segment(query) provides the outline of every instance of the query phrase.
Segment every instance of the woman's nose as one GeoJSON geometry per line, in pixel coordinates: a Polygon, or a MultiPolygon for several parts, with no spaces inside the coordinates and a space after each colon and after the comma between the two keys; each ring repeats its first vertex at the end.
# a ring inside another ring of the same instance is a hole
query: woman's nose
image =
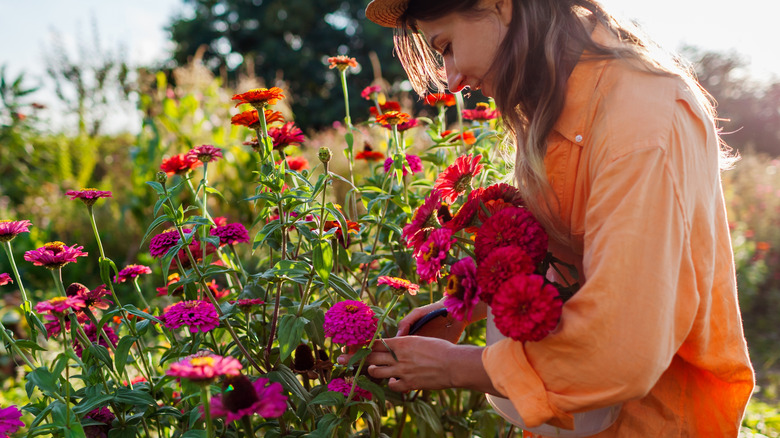
{"type": "Polygon", "coordinates": [[[463,76],[457,69],[452,61],[445,58],[444,62],[445,70],[446,75],[448,84],[448,88],[451,93],[456,93],[460,91],[465,85],[463,84],[464,80],[463,76]]]}

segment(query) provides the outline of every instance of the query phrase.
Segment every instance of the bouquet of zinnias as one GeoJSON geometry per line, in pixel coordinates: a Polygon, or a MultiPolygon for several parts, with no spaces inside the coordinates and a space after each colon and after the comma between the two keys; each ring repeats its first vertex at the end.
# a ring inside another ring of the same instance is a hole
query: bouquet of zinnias
{"type": "Polygon", "coordinates": [[[518,190],[510,185],[501,183],[482,188],[472,189],[471,180],[483,170],[479,155],[463,155],[439,175],[433,189],[424,202],[415,212],[411,223],[404,228],[403,234],[408,246],[413,248],[420,282],[430,283],[446,277],[445,305],[451,315],[458,320],[470,320],[475,306],[481,301],[490,306],[496,327],[503,335],[518,341],[539,341],[556,328],[560,318],[563,302],[562,291],[567,295],[577,286],[564,287],[547,279],[545,274],[552,263],[561,263],[547,252],[548,237],[542,226],[525,206],[518,190]],[[460,208],[452,215],[450,207],[460,203],[460,208]]]}

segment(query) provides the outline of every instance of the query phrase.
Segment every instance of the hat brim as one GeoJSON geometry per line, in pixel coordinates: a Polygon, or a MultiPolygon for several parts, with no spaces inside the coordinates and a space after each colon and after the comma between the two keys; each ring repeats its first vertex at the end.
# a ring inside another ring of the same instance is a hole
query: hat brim
{"type": "Polygon", "coordinates": [[[368,5],[365,12],[367,18],[371,21],[384,27],[395,28],[398,24],[398,20],[406,10],[409,2],[409,0],[372,0],[368,5]]]}

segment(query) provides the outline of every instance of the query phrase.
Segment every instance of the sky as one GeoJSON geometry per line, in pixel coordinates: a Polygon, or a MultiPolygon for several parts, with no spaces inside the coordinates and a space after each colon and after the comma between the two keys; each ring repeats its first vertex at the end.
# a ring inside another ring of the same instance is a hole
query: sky
{"type": "MultiPolygon", "coordinates": [[[[6,75],[12,77],[23,71],[31,84],[45,83],[45,49],[51,49],[53,37],[59,39],[75,56],[78,41],[90,41],[93,19],[97,22],[102,48],[106,50],[122,50],[125,58],[133,64],[144,64],[165,59],[172,47],[164,28],[174,15],[184,12],[183,0],[0,0],[0,66],[6,65],[6,75]]],[[[628,18],[637,20],[650,35],[667,48],[677,50],[685,44],[722,52],[736,52],[743,56],[753,76],[760,79],[780,79],[780,35],[777,24],[780,3],[766,0],[742,0],[737,2],[724,0],[602,0],[604,5],[628,18]]]]}

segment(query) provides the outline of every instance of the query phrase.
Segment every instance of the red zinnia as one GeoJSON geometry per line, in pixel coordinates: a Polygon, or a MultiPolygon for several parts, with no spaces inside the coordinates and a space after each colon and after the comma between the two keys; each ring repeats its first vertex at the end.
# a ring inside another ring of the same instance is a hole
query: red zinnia
{"type": "Polygon", "coordinates": [[[282,127],[269,129],[268,134],[273,140],[273,148],[277,150],[283,149],[285,146],[295,145],[299,146],[304,140],[304,135],[301,129],[295,126],[293,122],[287,122],[282,127]]]}
{"type": "Polygon", "coordinates": [[[479,174],[483,167],[479,162],[482,157],[481,155],[465,155],[457,158],[454,163],[445,169],[439,176],[434,185],[434,188],[440,191],[445,202],[451,203],[455,201],[461,193],[471,188],[471,182],[472,178],[479,174]]]}
{"type": "MultiPolygon", "coordinates": [[[[383,104],[380,104],[380,109],[383,114],[390,111],[400,111],[401,109],[400,103],[396,101],[388,101],[383,104]]],[[[380,115],[376,107],[373,106],[368,109],[370,113],[374,118],[380,115]]]]}
{"type": "Polygon", "coordinates": [[[175,174],[179,175],[183,175],[196,168],[203,165],[203,163],[195,157],[190,157],[185,154],[179,154],[163,160],[160,169],[165,172],[169,177],[175,174]]]}
{"type": "Polygon", "coordinates": [[[502,284],[511,277],[520,274],[531,274],[536,267],[526,253],[520,248],[512,246],[497,249],[478,264],[477,269],[477,281],[479,298],[488,304],[491,304],[494,295],[502,284]]]}
{"type": "Polygon", "coordinates": [[[27,251],[23,258],[37,266],[43,266],[49,269],[58,269],[69,263],[76,262],[76,257],[83,257],[89,254],[85,252],[82,252],[83,246],[78,246],[74,245],[70,247],[59,241],[46,243],[44,246],[34,250],[27,251]]]}
{"type": "Polygon", "coordinates": [[[346,240],[343,232],[342,227],[339,221],[327,221],[325,222],[323,231],[327,232],[335,227],[337,229],[335,233],[337,239],[342,246],[346,249],[350,244],[350,234],[360,235],[360,226],[357,222],[346,220],[347,228],[348,228],[347,233],[346,240]]]}
{"type": "Polygon", "coordinates": [[[471,319],[474,306],[479,302],[477,275],[477,269],[473,259],[469,257],[460,260],[452,265],[450,275],[448,276],[444,304],[450,314],[456,319],[460,321],[467,321],[471,319]]]}
{"type": "Polygon", "coordinates": [[[102,191],[92,188],[85,188],[78,191],[70,190],[66,192],[66,196],[70,196],[71,200],[80,199],[83,203],[89,207],[93,205],[99,198],[103,198],[112,197],[112,193],[109,191],[102,191]]]}
{"type": "Polygon", "coordinates": [[[407,243],[407,247],[414,248],[414,252],[418,251],[422,245],[428,238],[429,233],[439,224],[436,217],[437,211],[441,203],[441,195],[437,190],[433,190],[420,207],[414,212],[411,222],[403,228],[402,236],[407,243]]]}
{"type": "Polygon", "coordinates": [[[541,225],[529,211],[521,207],[511,207],[500,211],[486,220],[478,230],[475,241],[475,252],[478,263],[498,248],[508,246],[518,246],[526,252],[535,265],[542,261],[547,252],[548,238],[547,234],[541,225]]]}
{"type": "MultiPolygon", "coordinates": [[[[461,134],[456,135],[450,139],[450,141],[455,140],[463,139],[464,143],[467,145],[472,145],[476,142],[476,138],[473,132],[468,130],[461,134]]],[[[449,130],[445,130],[447,131],[442,132],[441,137],[444,138],[457,131],[449,130]]]]}
{"type": "MultiPolygon", "coordinates": [[[[169,286],[178,283],[180,279],[180,274],[176,273],[173,273],[168,276],[167,281],[165,287],[156,288],[157,296],[163,296],[168,294],[169,286]]],[[[175,295],[183,292],[183,286],[179,286],[172,291],[170,295],[175,295]]]]}
{"type": "MultiPolygon", "coordinates": [[[[106,336],[100,336],[96,327],[96,326],[90,323],[83,326],[84,333],[92,344],[97,344],[109,348],[109,345],[105,338],[107,337],[110,341],[113,347],[117,346],[119,339],[114,329],[107,325],[103,325],[103,331],[106,336]]],[[[74,342],[73,346],[74,351],[81,359],[83,351],[83,345],[79,342],[74,342]]]]}
{"type": "Polygon", "coordinates": [[[402,294],[407,291],[411,295],[416,295],[419,290],[419,285],[413,283],[408,280],[402,278],[386,276],[380,276],[377,281],[377,284],[380,285],[385,284],[398,291],[402,294]]]}
{"type": "Polygon", "coordinates": [[[211,145],[201,145],[189,151],[187,155],[190,159],[195,158],[205,163],[217,160],[217,159],[222,158],[222,150],[218,148],[211,145]]]}
{"type": "Polygon", "coordinates": [[[284,98],[283,91],[277,87],[271,87],[270,89],[264,88],[259,88],[250,90],[244,93],[234,95],[231,100],[239,101],[236,105],[236,107],[244,103],[250,104],[256,108],[260,108],[266,105],[273,105],[278,101],[284,98]]]}
{"type": "Polygon", "coordinates": [[[502,334],[512,339],[520,342],[541,340],[557,327],[562,311],[562,301],[556,288],[550,284],[546,284],[543,276],[539,275],[515,275],[502,284],[493,298],[491,305],[495,325],[502,334]]]}
{"type": "Polygon", "coordinates": [[[12,240],[19,234],[25,232],[29,232],[29,227],[33,224],[28,220],[15,221],[7,220],[0,220],[0,242],[8,242],[12,240]]]}
{"type": "Polygon", "coordinates": [[[464,109],[462,112],[463,118],[467,120],[473,120],[481,122],[497,118],[498,114],[497,110],[490,108],[489,104],[482,102],[476,104],[476,108],[472,109],[464,109]]]}
{"type": "Polygon", "coordinates": [[[296,156],[292,157],[287,155],[286,162],[289,169],[295,171],[299,172],[310,168],[309,162],[305,157],[301,156],[296,156]]]}
{"type": "MultiPolygon", "coordinates": [[[[259,114],[257,110],[250,110],[235,115],[231,117],[231,124],[235,125],[244,126],[256,130],[261,128],[261,122],[259,119],[259,114]]],[[[276,122],[283,122],[284,120],[281,112],[267,109],[264,112],[267,125],[276,122]]]]}
{"type": "Polygon", "coordinates": [[[75,297],[82,300],[86,307],[90,308],[90,307],[104,310],[109,308],[109,304],[113,303],[112,301],[104,299],[104,297],[111,294],[110,290],[107,290],[105,285],[101,285],[94,290],[90,290],[82,284],[78,283],[72,283],[66,290],[66,295],[70,297],[75,297]]]}
{"type": "Polygon", "coordinates": [[[355,58],[351,58],[347,56],[338,56],[334,57],[328,57],[329,69],[337,68],[341,71],[343,71],[350,67],[357,68],[358,64],[355,58]]]}
{"type": "Polygon", "coordinates": [[[363,151],[359,152],[355,155],[355,159],[361,159],[367,161],[378,161],[385,158],[384,154],[378,151],[374,151],[368,142],[364,143],[364,147],[363,151]]]}
{"type": "Polygon", "coordinates": [[[425,103],[431,106],[444,106],[448,107],[452,106],[456,104],[456,98],[454,94],[446,93],[432,93],[425,96],[425,103]]]}

